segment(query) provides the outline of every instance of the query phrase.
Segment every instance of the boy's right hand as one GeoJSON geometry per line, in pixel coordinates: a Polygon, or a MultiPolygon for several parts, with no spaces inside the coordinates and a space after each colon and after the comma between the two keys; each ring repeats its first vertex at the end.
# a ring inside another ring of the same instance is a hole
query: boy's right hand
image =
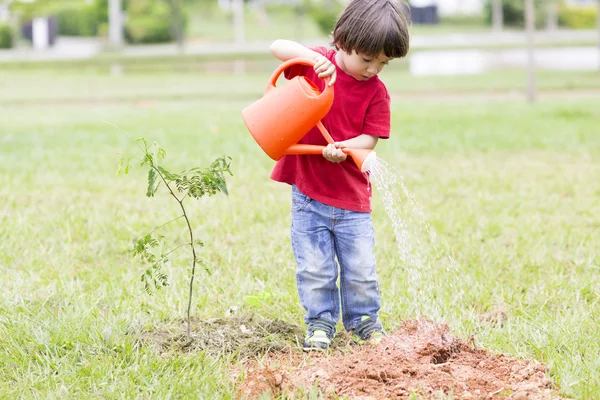
{"type": "Polygon", "coordinates": [[[332,86],[335,82],[336,78],[336,66],[328,59],[322,55],[318,55],[315,59],[314,71],[317,73],[319,78],[323,79],[329,76],[330,78],[328,86],[332,86]]]}
{"type": "Polygon", "coordinates": [[[329,143],[323,150],[322,154],[324,158],[331,162],[338,163],[346,160],[347,156],[341,149],[346,147],[344,143],[341,142],[329,143]]]}

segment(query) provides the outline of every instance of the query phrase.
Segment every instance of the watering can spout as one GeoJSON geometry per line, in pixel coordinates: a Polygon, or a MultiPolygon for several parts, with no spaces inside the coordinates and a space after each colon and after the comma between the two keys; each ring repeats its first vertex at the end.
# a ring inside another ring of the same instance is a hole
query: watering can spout
{"type": "Polygon", "coordinates": [[[358,149],[355,148],[351,149],[347,149],[347,154],[351,156],[354,161],[361,171],[361,172],[366,173],[372,171],[374,165],[377,159],[375,151],[367,149],[358,149]]]}

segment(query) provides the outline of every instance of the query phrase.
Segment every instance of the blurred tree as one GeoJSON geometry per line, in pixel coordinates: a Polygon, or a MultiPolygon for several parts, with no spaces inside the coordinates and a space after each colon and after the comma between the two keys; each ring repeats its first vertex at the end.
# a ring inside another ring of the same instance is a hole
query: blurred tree
{"type": "Polygon", "coordinates": [[[492,0],[491,12],[492,16],[492,25],[494,31],[499,32],[503,30],[503,17],[502,4],[502,0],[492,0]]]}
{"type": "Polygon", "coordinates": [[[47,16],[55,14],[61,9],[66,6],[75,5],[80,5],[82,0],[34,0],[32,1],[14,1],[10,3],[9,9],[17,15],[23,20],[29,20],[33,18],[47,16]]]}
{"type": "Polygon", "coordinates": [[[175,39],[179,47],[183,49],[186,23],[185,9],[184,0],[167,0],[170,6],[171,10],[171,28],[175,39]]]}
{"type": "Polygon", "coordinates": [[[123,42],[124,33],[123,18],[123,9],[122,0],[109,0],[108,14],[109,24],[109,37],[111,45],[115,48],[122,46],[123,42]]]}
{"type": "MultiPolygon", "coordinates": [[[[109,17],[109,0],[94,0],[93,3],[96,9],[96,12],[100,23],[108,23],[109,17]]],[[[129,2],[129,0],[121,0],[123,10],[127,10],[129,2]]]]}
{"type": "MultiPolygon", "coordinates": [[[[502,12],[502,16],[503,26],[510,26],[523,28],[525,25],[525,2],[522,0],[501,0],[502,12]]],[[[544,5],[547,0],[534,0],[535,10],[536,14],[533,22],[539,27],[543,26],[545,19],[545,14],[544,5]]],[[[489,24],[493,24],[493,6],[494,0],[487,0],[486,2],[484,11],[486,19],[489,24]]]]}
{"type": "Polygon", "coordinates": [[[23,21],[42,16],[57,15],[61,34],[84,36],[92,36],[97,34],[108,35],[113,45],[118,47],[122,42],[124,22],[120,10],[128,11],[131,20],[127,24],[127,36],[130,41],[135,43],[168,41],[174,39],[182,46],[187,22],[185,10],[186,5],[205,0],[40,0],[26,1],[16,0],[11,3],[10,9],[23,21]]]}
{"type": "Polygon", "coordinates": [[[525,0],[525,14],[527,38],[527,46],[528,62],[527,66],[528,72],[528,86],[527,95],[529,102],[534,102],[536,97],[535,76],[534,44],[535,18],[535,5],[534,0],[525,0]]]}
{"type": "Polygon", "coordinates": [[[595,29],[597,22],[597,8],[595,4],[584,5],[561,3],[559,10],[559,23],[566,28],[571,29],[595,29]]]}
{"type": "Polygon", "coordinates": [[[323,3],[313,0],[304,0],[304,7],[323,33],[329,36],[332,34],[336,22],[339,15],[342,10],[342,6],[338,1],[330,0],[324,5],[323,3]]]}
{"type": "Polygon", "coordinates": [[[58,35],[77,36],[96,36],[98,33],[99,21],[97,11],[95,4],[89,4],[85,2],[81,2],[78,4],[66,4],[54,13],[57,19],[58,31],[58,35]]]}
{"type": "Polygon", "coordinates": [[[0,22],[0,49],[12,48],[13,46],[14,37],[12,28],[9,24],[5,24],[0,22]]]}
{"type": "Polygon", "coordinates": [[[559,16],[558,12],[560,0],[547,0],[546,7],[545,6],[546,12],[546,29],[553,31],[558,28],[559,16]]]}
{"type": "Polygon", "coordinates": [[[244,32],[245,32],[244,27],[244,0],[232,0],[232,7],[234,23],[234,32],[235,42],[239,44],[243,43],[245,41],[244,32]]]}
{"type": "Polygon", "coordinates": [[[129,0],[127,10],[127,19],[125,31],[125,38],[131,43],[151,43],[168,42],[174,40],[178,40],[179,44],[183,45],[184,36],[187,25],[187,17],[183,0],[129,0]]]}

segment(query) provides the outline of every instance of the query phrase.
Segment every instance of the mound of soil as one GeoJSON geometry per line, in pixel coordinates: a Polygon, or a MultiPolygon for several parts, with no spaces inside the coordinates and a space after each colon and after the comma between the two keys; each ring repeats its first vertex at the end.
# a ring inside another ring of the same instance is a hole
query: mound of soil
{"type": "Polygon", "coordinates": [[[560,399],[546,375],[547,368],[534,360],[522,360],[475,347],[450,335],[447,325],[436,325],[430,321],[406,321],[397,331],[387,337],[378,346],[354,346],[348,350],[338,349],[329,354],[318,352],[304,353],[271,353],[260,363],[247,364],[245,374],[239,393],[240,397],[252,399],[270,393],[273,397],[282,394],[303,396],[315,389],[329,398],[343,397],[353,399],[405,399],[414,395],[418,398],[437,399],[443,394],[462,399],[560,399]]]}

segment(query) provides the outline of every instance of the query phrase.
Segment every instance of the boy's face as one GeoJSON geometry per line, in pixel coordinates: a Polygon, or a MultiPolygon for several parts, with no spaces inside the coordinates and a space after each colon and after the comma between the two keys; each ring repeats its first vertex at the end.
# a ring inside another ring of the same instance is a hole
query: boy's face
{"type": "Polygon", "coordinates": [[[376,57],[369,56],[355,51],[348,53],[343,50],[339,50],[336,55],[336,61],[338,65],[343,71],[357,80],[361,81],[365,81],[377,75],[391,59],[382,52],[376,57]]]}

